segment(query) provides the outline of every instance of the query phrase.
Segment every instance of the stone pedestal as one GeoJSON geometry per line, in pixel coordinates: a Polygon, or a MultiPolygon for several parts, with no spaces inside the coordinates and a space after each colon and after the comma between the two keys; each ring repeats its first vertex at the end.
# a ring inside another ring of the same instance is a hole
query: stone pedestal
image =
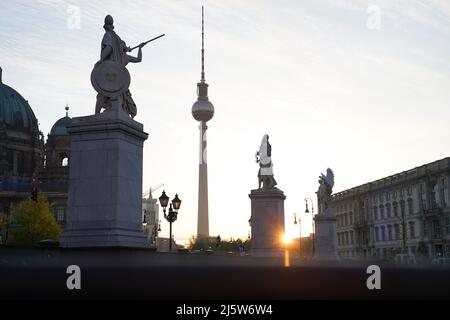
{"type": "Polygon", "coordinates": [[[322,213],[318,214],[314,217],[315,227],[315,253],[313,259],[318,260],[326,260],[333,261],[338,259],[336,247],[336,214],[334,208],[329,208],[322,213]]]}
{"type": "Polygon", "coordinates": [[[263,189],[251,190],[249,196],[251,200],[251,255],[263,257],[278,256],[284,255],[284,250],[282,240],[285,231],[284,218],[284,201],[286,197],[283,192],[277,188],[271,188],[269,189],[263,189]]]}
{"type": "Polygon", "coordinates": [[[149,135],[143,131],[143,125],[133,120],[119,107],[96,115],[74,118],[72,124],[68,129],[71,140],[69,189],[67,222],[60,241],[61,247],[149,247],[148,241],[142,231],[142,187],[143,143],[149,135]]]}

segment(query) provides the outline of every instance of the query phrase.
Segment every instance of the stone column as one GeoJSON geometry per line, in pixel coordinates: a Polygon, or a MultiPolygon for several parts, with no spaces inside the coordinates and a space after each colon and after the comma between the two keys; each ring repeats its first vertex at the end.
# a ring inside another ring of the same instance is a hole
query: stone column
{"type": "Polygon", "coordinates": [[[285,232],[284,217],[284,201],[286,197],[283,192],[277,188],[271,188],[269,189],[261,189],[251,190],[249,196],[251,200],[251,255],[263,257],[280,256],[284,254],[282,242],[282,238],[285,232]]]}
{"type": "Polygon", "coordinates": [[[317,214],[314,218],[315,226],[315,253],[313,258],[316,260],[337,260],[338,258],[336,247],[336,213],[335,209],[333,205],[332,205],[322,213],[317,214]]]}
{"type": "Polygon", "coordinates": [[[143,131],[143,125],[131,119],[122,109],[117,107],[96,115],[74,118],[72,124],[68,129],[71,140],[71,152],[69,181],[68,208],[67,222],[60,243],[61,247],[149,247],[148,241],[142,231],[142,186],[143,144],[149,135],[143,131]]]}

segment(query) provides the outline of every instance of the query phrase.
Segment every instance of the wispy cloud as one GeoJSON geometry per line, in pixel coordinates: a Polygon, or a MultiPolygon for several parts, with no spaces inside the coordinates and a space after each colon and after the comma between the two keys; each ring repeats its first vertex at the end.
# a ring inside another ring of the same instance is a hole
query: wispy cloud
{"type": "Polygon", "coordinates": [[[144,58],[142,64],[129,66],[132,76],[131,90],[138,105],[138,119],[151,134],[145,146],[144,187],[165,182],[166,191],[183,195],[183,208],[176,226],[176,236],[186,238],[195,233],[198,147],[197,126],[190,114],[200,70],[200,5],[206,5],[206,53],[207,79],[210,84],[210,97],[216,108],[216,114],[209,126],[209,162],[211,231],[223,235],[247,235],[249,210],[248,190],[255,186],[257,168],[252,157],[264,133],[270,133],[273,146],[276,178],[287,195],[286,214],[297,210],[298,197],[314,196],[317,174],[330,165],[336,172],[336,191],[444,156],[450,145],[450,136],[445,119],[449,118],[450,84],[450,44],[448,40],[450,29],[450,5],[448,1],[390,0],[259,1],[219,0],[197,1],[118,1],[64,1],[56,0],[0,2],[0,56],[4,82],[19,90],[31,103],[44,132],[48,132],[68,102],[71,107],[71,116],[93,113],[95,93],[90,84],[89,77],[93,64],[98,60],[104,15],[114,15],[117,33],[129,44],[135,44],[164,32],[167,36],[144,48],[144,58]],[[381,13],[381,29],[369,30],[366,26],[369,5],[379,6],[381,13]],[[80,29],[67,28],[68,8],[72,4],[80,9],[80,29]],[[224,189],[230,205],[223,205],[224,189]]]}

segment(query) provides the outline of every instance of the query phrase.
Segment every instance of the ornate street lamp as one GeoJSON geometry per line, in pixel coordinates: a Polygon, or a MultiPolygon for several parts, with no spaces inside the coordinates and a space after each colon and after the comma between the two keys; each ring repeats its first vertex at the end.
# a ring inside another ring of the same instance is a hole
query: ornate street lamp
{"type": "Polygon", "coordinates": [[[305,213],[307,214],[310,212],[308,206],[308,199],[311,203],[311,207],[312,225],[312,255],[314,258],[315,250],[315,240],[314,215],[314,204],[311,198],[305,198],[305,206],[306,204],[305,213]]]}
{"type": "Polygon", "coordinates": [[[164,213],[168,204],[169,198],[166,194],[164,190],[162,194],[159,198],[160,205],[163,207],[164,213]]]}
{"type": "Polygon", "coordinates": [[[148,225],[147,224],[146,209],[144,212],[143,223],[142,221],[144,228],[148,225]]]}
{"type": "Polygon", "coordinates": [[[175,197],[172,201],[173,209],[177,211],[178,210],[179,210],[182,201],[179,199],[177,193],[175,197]]]}
{"type": "Polygon", "coordinates": [[[301,218],[299,214],[298,218],[298,223],[297,220],[297,215],[298,214],[294,213],[294,225],[299,225],[299,256],[301,259],[301,218]]]}
{"type": "Polygon", "coordinates": [[[167,206],[169,203],[169,198],[166,194],[164,190],[162,194],[159,198],[160,204],[162,206],[164,214],[164,218],[168,221],[170,226],[169,233],[169,252],[172,252],[172,223],[176,221],[179,208],[180,208],[181,204],[182,201],[179,199],[177,194],[170,204],[169,207],[169,211],[166,215],[166,210],[167,206]]]}

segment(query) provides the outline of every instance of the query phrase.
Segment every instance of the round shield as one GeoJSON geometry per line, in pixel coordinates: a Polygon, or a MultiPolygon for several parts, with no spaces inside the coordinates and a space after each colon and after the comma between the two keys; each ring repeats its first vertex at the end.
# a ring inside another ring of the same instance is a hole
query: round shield
{"type": "Polygon", "coordinates": [[[127,69],[121,64],[112,60],[108,60],[101,63],[94,67],[91,74],[91,82],[95,90],[99,93],[107,97],[113,98],[118,96],[128,90],[130,83],[130,75],[127,69]]]}

